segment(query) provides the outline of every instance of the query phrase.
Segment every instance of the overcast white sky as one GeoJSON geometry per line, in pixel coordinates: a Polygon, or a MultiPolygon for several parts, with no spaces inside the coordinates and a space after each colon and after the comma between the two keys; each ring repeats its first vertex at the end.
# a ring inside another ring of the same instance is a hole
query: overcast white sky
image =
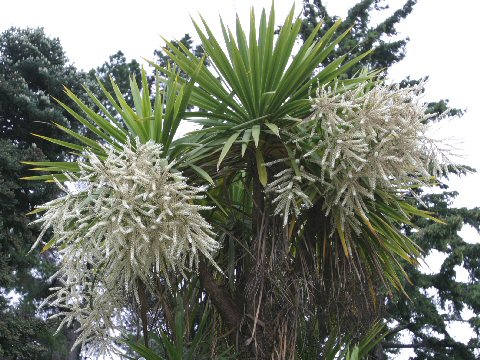
{"type": "MultiPolygon", "coordinates": [[[[118,50],[122,50],[129,59],[152,58],[154,50],[162,45],[161,35],[168,39],[180,38],[186,33],[195,34],[189,15],[197,19],[199,11],[210,24],[218,24],[219,13],[227,24],[232,23],[237,12],[241,19],[247,19],[250,6],[254,5],[258,12],[263,7],[270,8],[271,0],[155,0],[136,0],[132,1],[114,0],[88,0],[78,1],[52,0],[0,0],[0,32],[12,26],[23,27],[44,27],[48,35],[59,38],[68,57],[78,68],[86,70],[100,65],[118,50]]],[[[463,118],[450,121],[442,126],[441,133],[460,140],[465,163],[480,170],[480,72],[478,68],[478,18],[479,2],[474,0],[419,0],[413,12],[399,27],[401,36],[410,38],[405,59],[390,70],[390,78],[396,82],[409,75],[413,78],[431,76],[426,88],[425,100],[450,99],[450,105],[468,110],[463,118]]],[[[460,195],[455,202],[456,206],[476,207],[480,205],[480,195],[478,189],[480,173],[451,181],[452,188],[459,191],[460,195]]],[[[350,0],[330,0],[324,2],[332,15],[345,16],[347,8],[358,1],[350,0]]],[[[291,0],[277,0],[275,5],[279,25],[292,5],[291,0]]],[[[407,0],[385,0],[394,9],[407,0]]],[[[301,1],[297,0],[295,8],[298,14],[301,10],[301,1]]],[[[467,235],[473,239],[474,233],[467,235]]]]}

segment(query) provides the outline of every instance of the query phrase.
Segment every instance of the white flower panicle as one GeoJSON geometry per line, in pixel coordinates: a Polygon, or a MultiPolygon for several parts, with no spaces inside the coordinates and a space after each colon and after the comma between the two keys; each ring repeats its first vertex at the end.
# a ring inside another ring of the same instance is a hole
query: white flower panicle
{"type": "Polygon", "coordinates": [[[288,222],[288,216],[292,213],[298,216],[302,209],[308,208],[313,205],[309,197],[303,191],[301,187],[302,183],[309,182],[314,182],[319,179],[313,175],[306,172],[303,167],[300,167],[297,174],[290,168],[285,169],[276,174],[273,182],[267,184],[266,191],[268,193],[274,194],[272,202],[275,206],[274,215],[282,214],[283,218],[283,225],[286,226],[288,222]]]}
{"type": "Polygon", "coordinates": [[[426,105],[420,101],[420,95],[423,90],[423,83],[413,86],[402,88],[380,84],[371,84],[367,83],[352,90],[339,92],[337,88],[321,87],[312,101],[314,112],[308,120],[313,120],[313,129],[322,135],[317,147],[322,158],[315,160],[321,167],[322,171],[321,177],[327,188],[325,204],[328,212],[335,206],[340,206],[345,213],[352,213],[354,209],[364,212],[368,211],[363,201],[366,197],[373,199],[375,188],[399,189],[409,188],[413,185],[431,185],[433,178],[444,171],[448,163],[446,154],[439,152],[435,141],[427,136],[428,127],[427,123],[426,105]]]}
{"type": "Polygon", "coordinates": [[[301,182],[304,187],[310,181],[318,184],[324,198],[324,206],[327,214],[335,209],[338,218],[342,219],[342,229],[346,225],[355,223],[354,215],[356,210],[365,216],[368,210],[364,200],[373,199],[376,188],[388,189],[400,192],[415,186],[426,186],[431,185],[436,176],[446,172],[446,167],[450,165],[448,149],[442,147],[440,142],[428,136],[429,127],[427,124],[426,105],[422,103],[419,95],[423,92],[423,83],[403,88],[396,86],[388,86],[382,83],[365,83],[350,89],[341,88],[337,85],[319,87],[311,99],[313,113],[300,124],[304,132],[299,133],[300,141],[291,134],[284,132],[297,149],[303,152],[299,160],[310,170],[302,169],[302,176],[295,175],[290,167],[275,175],[276,180],[266,189],[276,193],[276,208],[275,213],[283,213],[286,225],[289,212],[298,215],[299,209],[311,207],[311,201],[300,188],[301,182]],[[317,177],[307,172],[312,172],[312,168],[319,169],[317,177]],[[308,148],[300,149],[300,142],[307,144],[308,148]]]}
{"type": "Polygon", "coordinates": [[[40,242],[46,230],[52,228],[55,241],[62,259],[58,275],[63,283],[48,300],[52,304],[64,309],[62,325],[77,320],[80,324],[80,334],[76,344],[93,344],[92,349],[100,350],[111,349],[114,339],[122,329],[121,314],[129,297],[139,302],[137,288],[138,280],[150,288],[161,278],[168,280],[167,271],[173,271],[185,275],[185,271],[194,271],[198,265],[200,253],[219,269],[212,257],[219,247],[209,224],[199,212],[211,208],[195,204],[205,189],[188,185],[182,175],[174,170],[171,164],[161,157],[161,146],[152,142],[142,144],[137,140],[135,145],[129,143],[122,148],[105,148],[106,158],[91,152],[85,154],[85,161],[80,163],[80,175],[68,175],[82,189],[78,190],[63,189],[67,194],[42,206],[46,211],[35,223],[42,223],[42,232],[36,244],[40,242]]]}

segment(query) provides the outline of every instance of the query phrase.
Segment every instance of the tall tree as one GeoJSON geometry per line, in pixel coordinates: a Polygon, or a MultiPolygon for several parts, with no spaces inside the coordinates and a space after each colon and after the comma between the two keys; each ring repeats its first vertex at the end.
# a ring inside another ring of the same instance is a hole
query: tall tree
{"type": "Polygon", "coordinates": [[[423,221],[415,221],[419,229],[416,233],[411,229],[405,229],[419,244],[428,255],[437,250],[436,260],[444,258],[438,273],[425,273],[416,268],[405,266],[411,280],[411,284],[405,284],[410,298],[396,297],[388,301],[385,315],[392,325],[392,332],[382,346],[395,354],[395,350],[407,348],[413,349],[415,353],[414,359],[477,359],[480,345],[478,338],[479,330],[478,326],[480,310],[479,294],[480,282],[478,267],[480,260],[480,245],[461,238],[457,233],[465,226],[472,226],[478,233],[480,229],[480,209],[453,208],[449,205],[457,193],[445,191],[440,194],[423,195],[423,201],[446,223],[441,225],[423,221]],[[466,324],[471,324],[471,334],[464,333],[462,337],[470,337],[466,344],[456,339],[457,331],[454,323],[461,323],[464,330],[466,324]],[[458,268],[465,268],[469,274],[467,279],[457,278],[458,268]],[[409,334],[401,340],[399,334],[403,331],[409,334]]]}
{"type": "MultiPolygon", "coordinates": [[[[370,19],[373,12],[380,12],[388,8],[388,5],[382,6],[383,0],[360,0],[348,12],[337,32],[341,33],[352,27],[351,31],[346,36],[346,40],[340,44],[335,49],[323,63],[328,63],[333,59],[350,52],[357,55],[373,49],[376,49],[350,70],[350,75],[366,66],[372,69],[386,69],[395,63],[403,59],[405,55],[405,49],[408,39],[392,39],[397,33],[396,26],[412,12],[417,0],[409,0],[399,9],[375,26],[370,26],[370,19]]],[[[319,22],[323,21],[325,25],[319,33],[319,37],[338,20],[340,16],[332,16],[328,13],[327,8],[321,0],[304,0],[302,37],[304,41],[319,22]]]]}
{"type": "Polygon", "coordinates": [[[21,165],[19,161],[46,160],[39,147],[21,148],[5,138],[0,140],[0,251],[1,256],[0,265],[0,284],[1,288],[0,299],[0,358],[5,359],[66,359],[69,351],[65,332],[53,337],[55,323],[46,323],[44,318],[36,315],[38,302],[43,300],[48,294],[48,287],[52,285],[47,279],[53,274],[54,266],[50,254],[42,257],[27,254],[39,232],[28,226],[29,220],[25,214],[33,209],[34,205],[41,203],[57,194],[57,190],[53,187],[46,184],[34,184],[19,180],[20,177],[29,175],[25,165],[21,165]],[[15,305],[10,304],[9,293],[18,298],[15,305]]]}
{"type": "MultiPolygon", "coordinates": [[[[69,64],[58,39],[48,38],[42,29],[25,29],[11,28],[0,35],[0,187],[0,254],[0,289],[1,307],[0,328],[0,345],[5,359],[53,359],[78,358],[78,353],[68,354],[75,337],[69,330],[53,339],[51,325],[46,324],[44,319],[36,315],[38,305],[49,293],[48,289],[52,284],[46,280],[55,272],[55,260],[51,254],[38,258],[27,254],[39,231],[26,225],[33,219],[25,215],[36,206],[59,194],[58,188],[51,184],[35,185],[19,179],[32,174],[19,161],[59,160],[65,157],[66,152],[56,144],[35,137],[31,133],[40,133],[47,137],[66,138],[54,122],[66,128],[71,128],[69,115],[53,98],[69,102],[63,90],[64,85],[77,90],[86,77],[69,64]],[[18,305],[10,306],[6,295],[12,291],[20,297],[18,305]]],[[[73,128],[81,132],[81,125],[75,122],[73,128]]]]}
{"type": "MultiPolygon", "coordinates": [[[[197,306],[210,304],[218,321],[217,330],[225,344],[235,347],[240,357],[294,359],[300,350],[318,358],[329,334],[358,339],[375,323],[375,309],[382,307],[381,291],[402,290],[403,269],[400,260],[416,264],[420,251],[417,245],[402,232],[399,225],[409,223],[409,217],[433,218],[409,203],[413,189],[423,185],[443,168],[434,155],[424,152],[430,140],[424,137],[426,114],[417,97],[419,87],[394,88],[375,80],[376,72],[362,72],[350,77],[347,72],[369,55],[370,51],[351,58],[341,55],[318,69],[348,33],[336,34],[342,22],[336,22],[317,39],[318,26],[294,55],[293,51],[303,22],[290,12],[276,37],[273,5],[269,16],[263,11],[258,25],[252,12],[248,36],[238,21],[235,34],[223,28],[223,48],[205,22],[196,28],[212,67],[182,45],[167,43],[166,54],[186,75],[185,79],[172,69],[155,64],[166,83],[157,86],[152,100],[146,75],[142,75],[142,91],[132,82],[133,108],[128,105],[120,91],[107,96],[116,112],[97,115],[71,94],[83,112],[75,117],[93,128],[108,145],[80,137],[85,157],[77,163],[47,163],[55,179],[76,181],[82,186],[49,204],[41,218],[45,231],[52,224],[55,236],[44,247],[58,245],[63,257],[61,264],[64,286],[58,288],[52,302],[65,308],[65,323],[77,318],[81,325],[80,343],[101,350],[113,348],[116,335],[129,323],[122,315],[133,306],[139,315],[146,347],[149,343],[148,330],[157,325],[168,352],[184,345],[193,347],[199,338],[188,336],[202,327],[197,306]],[[173,140],[181,118],[201,123],[202,129],[173,140]],[[166,287],[175,295],[175,307],[164,296],[166,287]],[[200,110],[186,111],[190,105],[200,110]]],[[[76,145],[66,142],[64,146],[76,149],[76,145]]]]}
{"type": "MultiPolygon", "coordinates": [[[[31,134],[41,132],[43,136],[62,138],[63,134],[52,122],[57,122],[60,126],[70,127],[70,119],[62,107],[57,104],[53,98],[65,102],[69,100],[64,91],[64,86],[75,91],[81,90],[81,85],[85,80],[85,75],[77,72],[74,66],[70,65],[58,39],[47,38],[42,28],[32,29],[24,29],[12,28],[3,32],[0,39],[0,134],[2,138],[14,141],[22,146],[27,146],[36,142],[48,159],[57,159],[61,154],[58,145],[40,139],[31,134]]],[[[78,130],[81,126],[76,121],[71,124],[78,130]]]]}
{"type": "MultiPolygon", "coordinates": [[[[394,359],[399,349],[408,348],[415,350],[415,359],[471,359],[478,358],[478,340],[480,307],[478,297],[479,281],[478,266],[480,259],[479,244],[472,244],[459,237],[457,233],[464,226],[468,225],[479,231],[479,209],[451,208],[451,202],[456,193],[447,191],[447,187],[443,184],[444,193],[436,195],[423,195],[423,201],[428,205],[428,209],[445,221],[445,226],[422,220],[415,223],[420,229],[417,233],[408,227],[404,230],[419,243],[426,255],[436,250],[444,254],[445,258],[439,272],[435,274],[426,274],[411,266],[404,264],[412,283],[405,284],[410,299],[404,296],[396,296],[387,300],[383,315],[391,327],[392,332],[385,341],[384,348],[394,359]],[[473,329],[469,343],[464,344],[454,339],[454,334],[449,326],[456,322],[469,323],[473,329]],[[465,281],[457,281],[456,276],[456,266],[462,267],[468,271],[469,279],[465,281]],[[468,309],[474,312],[474,316],[466,319],[461,311],[468,309]],[[409,334],[403,338],[399,334],[409,334]]],[[[381,0],[361,0],[351,8],[339,31],[343,31],[350,26],[354,26],[351,33],[347,36],[348,41],[341,43],[336,49],[335,56],[339,56],[350,50],[359,52],[375,48],[373,52],[351,71],[357,71],[362,65],[371,68],[383,67],[388,71],[389,67],[405,57],[405,46],[408,39],[389,40],[389,36],[396,35],[396,25],[410,14],[416,2],[409,0],[403,6],[377,25],[371,27],[370,20],[372,14],[384,10],[381,0]]],[[[325,5],[320,0],[304,1],[304,26],[301,38],[306,38],[322,18],[329,25],[339,17],[329,15],[325,5]]],[[[434,115],[433,121],[446,112],[452,115],[463,115],[461,110],[448,107],[448,100],[429,103],[427,112],[434,115]]],[[[407,78],[400,86],[415,83],[407,78]]],[[[382,349],[376,358],[384,358],[382,349]]]]}
{"type": "Polygon", "coordinates": [[[114,80],[119,90],[124,96],[129,105],[133,105],[133,100],[129,91],[130,89],[130,82],[133,78],[137,83],[140,79],[141,65],[134,59],[128,61],[121,50],[110,56],[108,61],[95,69],[90,70],[88,74],[89,80],[89,84],[88,84],[92,91],[99,95],[99,99],[107,108],[109,105],[108,99],[103,95],[98,82],[99,80],[111,93],[113,90],[111,79],[114,80]]]}

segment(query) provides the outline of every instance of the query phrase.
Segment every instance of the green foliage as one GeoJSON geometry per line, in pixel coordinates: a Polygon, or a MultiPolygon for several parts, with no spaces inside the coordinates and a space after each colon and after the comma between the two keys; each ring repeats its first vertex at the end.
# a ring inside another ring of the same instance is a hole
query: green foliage
{"type": "Polygon", "coordinates": [[[40,150],[35,148],[29,148],[25,150],[20,150],[8,140],[0,139],[0,168],[2,179],[0,186],[1,211],[0,242],[1,250],[4,255],[0,257],[0,283],[2,287],[10,288],[31,282],[25,279],[21,282],[22,277],[29,277],[29,271],[32,266],[38,265],[39,259],[33,256],[25,256],[30,247],[35,235],[28,226],[29,221],[25,213],[32,210],[41,198],[36,199],[28,196],[29,192],[35,192],[35,196],[48,196],[47,189],[51,187],[41,184],[19,184],[18,177],[27,170],[18,163],[22,160],[42,158],[40,150]]]}
{"type": "MultiPolygon", "coordinates": [[[[193,40],[189,34],[185,34],[179,41],[173,40],[170,41],[170,44],[178,49],[185,48],[193,53],[197,57],[200,59],[204,56],[204,50],[201,45],[196,45],[194,48],[194,44],[193,40]]],[[[168,67],[171,62],[169,56],[165,54],[165,48],[161,50],[154,50],[155,61],[158,65],[164,68],[168,67]]]]}
{"type": "MultiPolygon", "coordinates": [[[[349,74],[353,74],[364,66],[375,69],[386,69],[395,63],[403,59],[405,55],[405,46],[408,39],[389,40],[397,34],[396,25],[411,13],[417,0],[409,0],[399,9],[375,26],[370,25],[371,14],[385,9],[389,5],[381,6],[383,0],[360,0],[351,8],[342,24],[338,29],[339,34],[352,26],[352,30],[345,39],[326,60],[327,63],[347,53],[358,55],[366,52],[375,49],[356,66],[352,68],[349,74]]],[[[338,16],[332,16],[328,14],[327,9],[321,0],[305,0],[304,5],[302,35],[304,41],[311,33],[314,27],[323,20],[326,26],[319,33],[319,37],[338,20],[338,16]]]]}
{"type": "MultiPolygon", "coordinates": [[[[228,156],[233,145],[237,148],[237,152],[231,156],[237,157],[239,145],[241,145],[242,158],[247,149],[255,154],[257,167],[263,186],[268,182],[264,164],[264,138],[278,135],[278,127],[288,127],[294,125],[295,119],[307,115],[310,110],[309,96],[321,83],[327,83],[346,71],[367,54],[361,55],[344,64],[345,56],[338,58],[327,68],[314,75],[315,69],[333,50],[346,34],[333,38],[333,34],[341,22],[336,23],[319,42],[314,41],[316,31],[298,52],[293,62],[288,64],[301,26],[301,21],[293,17],[293,8],[288,16],[278,38],[274,38],[275,14],[273,6],[269,16],[262,12],[257,41],[257,31],[255,27],[255,15],[251,13],[249,40],[238,19],[236,26],[236,38],[222,22],[223,37],[227,48],[226,54],[203,19],[204,31],[195,23],[198,34],[208,57],[218,74],[216,74],[181,43],[167,43],[166,53],[181,70],[190,76],[194,75],[199,86],[192,89],[191,105],[199,107],[200,111],[185,114],[204,128],[181,141],[192,142],[201,142],[204,146],[191,151],[187,156],[198,161],[209,156],[212,152],[221,152],[216,165],[218,169],[223,161],[228,161],[228,156]]],[[[171,76],[173,72],[167,68],[150,63],[160,71],[171,76]]]]}
{"type": "MultiPolygon", "coordinates": [[[[107,99],[111,110],[107,109],[97,95],[85,87],[90,102],[101,110],[101,114],[96,113],[89,105],[68,89],[64,90],[70,99],[79,108],[80,112],[59,101],[60,105],[72,116],[99,139],[118,149],[127,143],[128,138],[133,144],[138,136],[141,143],[152,141],[163,145],[163,153],[166,158],[170,158],[170,148],[177,129],[188,105],[188,100],[194,84],[193,80],[185,84],[179,82],[175,72],[171,73],[163,87],[157,80],[153,102],[151,98],[146,72],[142,70],[141,75],[142,89],[138,87],[136,80],[132,75],[130,79],[130,92],[135,108],[131,107],[117,84],[112,78],[110,83],[114,93],[109,92],[105,85],[99,79],[98,84],[105,99],[107,99]]],[[[77,143],[65,141],[38,134],[33,134],[38,137],[74,151],[78,154],[90,151],[104,158],[106,154],[101,145],[96,141],[70,129],[58,124],[53,124],[59,129],[75,139],[77,143]]],[[[54,162],[25,162],[38,167],[31,169],[52,174],[25,177],[26,180],[33,180],[64,181],[68,180],[61,172],[70,172],[74,173],[80,170],[77,163],[56,161],[54,162]]]]}
{"type": "Polygon", "coordinates": [[[46,323],[43,319],[37,318],[32,310],[26,310],[23,304],[21,308],[13,308],[7,304],[3,298],[0,298],[0,358],[6,360],[63,360],[67,358],[69,350],[67,340],[63,333],[53,336],[56,326],[55,322],[46,323]]]}
{"type": "MultiPolygon", "coordinates": [[[[47,37],[42,29],[24,29],[12,28],[0,34],[0,131],[1,137],[10,139],[25,147],[38,140],[31,135],[32,132],[40,132],[46,136],[61,138],[63,135],[50,123],[54,121],[67,127],[71,127],[66,113],[53,101],[51,97],[66,101],[63,91],[63,86],[78,90],[80,85],[84,80],[84,74],[78,73],[74,67],[69,64],[58,39],[52,39],[47,37]]],[[[53,144],[46,142],[39,142],[39,146],[49,159],[57,159],[59,155],[59,149],[53,144]]]]}
{"type": "Polygon", "coordinates": [[[405,267],[414,285],[406,286],[412,300],[396,298],[389,302],[386,310],[389,318],[395,321],[397,330],[387,340],[385,347],[394,349],[398,330],[409,330],[412,335],[411,343],[419,345],[415,348],[416,359],[477,359],[475,349],[479,347],[477,319],[480,312],[479,289],[480,276],[478,269],[480,262],[480,244],[467,242],[457,234],[466,225],[472,226],[478,233],[480,229],[480,208],[467,209],[463,208],[453,208],[449,206],[456,193],[452,192],[444,192],[440,194],[424,195],[424,199],[446,224],[441,226],[422,220],[415,221],[422,230],[411,234],[427,253],[437,251],[446,256],[438,273],[425,274],[414,268],[405,267]],[[456,322],[469,323],[473,330],[467,345],[454,339],[455,335],[449,327],[456,322]],[[468,279],[457,279],[457,267],[462,267],[468,271],[468,279]],[[474,313],[470,319],[461,313],[468,309],[474,313]]]}
{"type": "Polygon", "coordinates": [[[45,158],[39,149],[34,147],[22,149],[8,140],[0,139],[0,299],[0,358],[5,359],[41,359],[47,360],[57,357],[64,358],[68,345],[62,333],[53,339],[53,324],[48,324],[42,319],[36,316],[36,301],[40,300],[47,295],[49,285],[47,280],[52,274],[53,267],[50,261],[50,256],[39,257],[32,254],[26,255],[37,235],[36,229],[28,228],[29,219],[25,214],[43,201],[56,195],[56,189],[50,185],[43,183],[31,183],[21,182],[18,178],[26,173],[27,169],[19,163],[24,160],[41,160],[45,158]],[[8,299],[5,295],[12,291],[19,295],[18,304],[14,306],[9,305],[8,299]]]}
{"type": "Polygon", "coordinates": [[[210,359],[214,360],[233,359],[236,357],[232,348],[226,347],[223,341],[217,341],[215,334],[215,322],[217,317],[212,306],[206,300],[198,303],[191,303],[192,295],[189,291],[199,292],[198,283],[191,283],[188,287],[176,292],[172,305],[173,315],[171,327],[167,327],[166,330],[160,330],[148,334],[149,339],[147,348],[141,341],[131,340],[127,342],[128,347],[137,354],[143,357],[147,360],[183,360],[210,359]],[[182,296],[182,292],[188,294],[188,298],[182,296]],[[187,312],[186,306],[189,308],[187,312]]]}
{"type": "MultiPolygon", "coordinates": [[[[41,161],[61,159],[66,153],[54,144],[36,140],[30,133],[35,131],[62,139],[63,135],[51,124],[51,120],[69,128],[68,114],[52,100],[52,96],[67,101],[61,87],[65,84],[76,90],[85,77],[69,64],[58,39],[48,38],[42,29],[22,29],[12,28],[0,34],[0,239],[0,297],[1,305],[0,328],[10,330],[0,330],[0,342],[3,353],[0,357],[7,359],[65,359],[71,344],[64,333],[53,339],[53,330],[43,319],[35,317],[38,305],[48,294],[48,289],[52,284],[46,280],[55,272],[55,256],[51,253],[40,257],[26,254],[38,234],[37,229],[27,226],[31,219],[25,215],[36,206],[56,196],[59,190],[50,184],[40,183],[28,183],[18,179],[31,174],[20,161],[41,161]],[[16,307],[10,305],[5,297],[11,290],[20,296],[19,303],[16,307]]],[[[75,130],[80,128],[74,124],[75,130]]]]}
{"type": "MultiPolygon", "coordinates": [[[[114,80],[119,90],[123,95],[125,99],[130,106],[133,106],[133,99],[129,91],[130,89],[130,79],[133,78],[137,81],[141,78],[141,65],[134,59],[128,62],[122,51],[118,51],[118,52],[110,56],[108,62],[106,62],[101,66],[89,71],[88,76],[89,85],[95,93],[99,95],[99,99],[104,106],[109,106],[108,98],[102,94],[101,89],[98,85],[97,79],[102,82],[108,91],[112,93],[113,89],[111,79],[114,80]]],[[[149,79],[149,83],[151,83],[151,79],[149,79]]]]}

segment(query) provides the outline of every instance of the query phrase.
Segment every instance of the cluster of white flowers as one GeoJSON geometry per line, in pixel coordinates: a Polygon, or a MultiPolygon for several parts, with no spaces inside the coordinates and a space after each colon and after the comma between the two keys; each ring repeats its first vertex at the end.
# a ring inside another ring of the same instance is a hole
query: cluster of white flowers
{"type": "Polygon", "coordinates": [[[283,218],[283,225],[286,226],[288,222],[288,216],[292,213],[298,216],[302,209],[311,207],[313,205],[308,195],[304,193],[301,187],[302,183],[309,182],[314,182],[319,179],[313,175],[306,172],[303,167],[300,167],[297,174],[289,167],[274,175],[275,179],[273,182],[267,184],[266,192],[274,194],[272,202],[275,206],[274,215],[282,214],[283,218]]]}
{"type": "Polygon", "coordinates": [[[321,133],[321,140],[317,145],[322,160],[315,160],[322,168],[322,181],[326,185],[325,204],[328,213],[334,207],[339,207],[345,215],[352,214],[355,208],[361,212],[368,212],[364,202],[365,198],[373,199],[375,188],[398,189],[409,188],[413,185],[418,186],[429,185],[434,176],[443,171],[446,163],[438,160],[445,160],[445,155],[438,151],[437,142],[427,136],[428,128],[427,124],[426,105],[421,102],[420,95],[423,90],[423,84],[402,88],[380,84],[371,84],[367,83],[352,90],[342,91],[338,88],[322,87],[317,90],[316,97],[312,99],[314,113],[310,118],[317,132],[321,133]]]}
{"type": "Polygon", "coordinates": [[[195,270],[201,254],[217,267],[212,257],[219,247],[209,224],[199,212],[210,208],[195,204],[204,188],[190,187],[180,173],[174,171],[171,164],[161,157],[161,146],[152,142],[141,144],[138,140],[133,144],[128,143],[121,149],[105,148],[106,156],[99,156],[92,152],[85,154],[85,161],[79,163],[81,174],[69,177],[79,186],[74,190],[63,188],[66,195],[41,206],[48,210],[34,223],[41,223],[43,230],[36,244],[41,241],[47,229],[52,228],[55,241],[62,259],[57,275],[63,283],[47,301],[62,309],[63,325],[75,320],[79,322],[81,333],[76,344],[96,343],[91,348],[104,351],[113,345],[112,339],[123,329],[120,318],[129,298],[134,298],[139,304],[137,285],[139,281],[152,289],[161,278],[168,282],[168,270],[185,275],[185,271],[195,270]]]}
{"type": "MultiPolygon", "coordinates": [[[[449,163],[446,149],[439,149],[440,143],[428,136],[429,127],[427,124],[426,105],[421,102],[420,95],[423,91],[423,84],[402,88],[381,83],[365,83],[350,89],[341,88],[337,85],[320,87],[311,99],[313,114],[302,122],[302,126],[307,132],[299,138],[306,143],[314,141],[313,146],[303,150],[302,159],[309,168],[308,162],[320,170],[317,177],[302,170],[302,177],[309,181],[316,181],[323,194],[326,213],[334,212],[341,220],[342,228],[353,221],[355,210],[365,216],[368,211],[365,199],[373,199],[376,188],[391,189],[400,192],[413,186],[431,185],[435,176],[443,172],[449,163]]],[[[298,201],[303,202],[302,206],[307,207],[311,206],[311,202],[305,195],[300,187],[301,179],[296,174],[289,168],[275,175],[276,179],[269,188],[278,194],[274,201],[277,205],[275,213],[282,213],[286,219],[292,204],[296,204],[293,212],[298,213],[298,201]]],[[[299,148],[299,140],[290,136],[292,142],[299,148]]]]}

